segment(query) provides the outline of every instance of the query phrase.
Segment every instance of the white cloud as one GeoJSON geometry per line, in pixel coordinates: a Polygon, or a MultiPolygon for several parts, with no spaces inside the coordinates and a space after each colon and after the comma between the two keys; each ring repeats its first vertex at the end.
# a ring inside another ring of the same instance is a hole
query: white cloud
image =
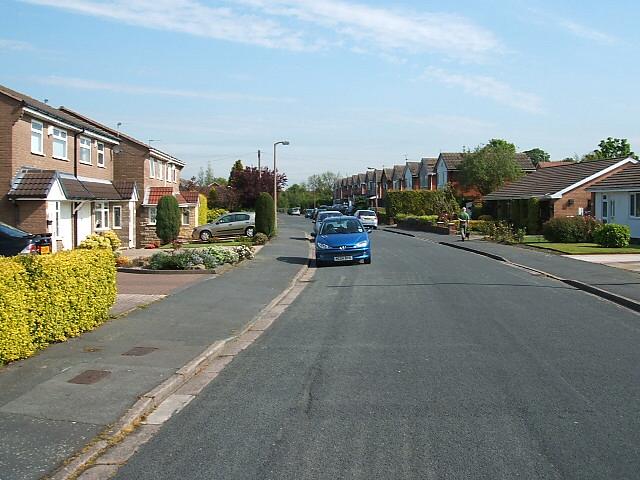
{"type": "Polygon", "coordinates": [[[618,42],[618,39],[608,34],[586,26],[570,20],[561,20],[557,23],[565,29],[574,35],[600,43],[605,44],[613,44],[618,42]]]}
{"type": "Polygon", "coordinates": [[[52,76],[34,78],[35,81],[43,84],[83,90],[108,91],[126,94],[189,98],[220,101],[238,101],[291,103],[296,100],[289,98],[271,97],[228,92],[213,92],[155,87],[103,82],[93,80],[70,77],[52,76]]]}
{"type": "Polygon", "coordinates": [[[229,41],[295,51],[316,50],[336,47],[357,48],[368,51],[422,53],[441,53],[455,58],[474,59],[503,50],[500,43],[491,32],[457,15],[438,13],[401,11],[338,0],[228,0],[225,7],[209,7],[197,0],[75,0],[22,0],[29,3],[59,8],[78,13],[100,17],[142,27],[179,32],[229,41]],[[351,41],[345,46],[345,40],[351,41]]]}
{"type": "Polygon", "coordinates": [[[532,113],[543,113],[542,101],[537,95],[517,90],[506,83],[489,76],[461,74],[452,73],[435,67],[430,67],[424,73],[422,78],[436,81],[451,87],[460,87],[467,93],[475,96],[488,98],[502,104],[532,113]]]}
{"type": "Polygon", "coordinates": [[[31,44],[27,42],[9,39],[4,39],[0,38],[0,51],[6,50],[11,51],[30,51],[35,49],[31,44]]]}

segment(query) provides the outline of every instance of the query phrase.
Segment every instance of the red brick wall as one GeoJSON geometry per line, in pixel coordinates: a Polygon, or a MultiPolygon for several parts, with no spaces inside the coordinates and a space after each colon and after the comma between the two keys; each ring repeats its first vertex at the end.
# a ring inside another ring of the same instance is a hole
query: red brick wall
{"type": "Polygon", "coordinates": [[[15,170],[12,161],[13,139],[13,127],[19,116],[20,112],[19,103],[0,94],[0,220],[9,224],[15,225],[15,208],[10,202],[7,196],[15,170]]]}
{"type": "Polygon", "coordinates": [[[43,200],[34,200],[32,201],[17,201],[18,215],[18,220],[17,224],[14,223],[17,227],[30,233],[47,233],[46,214],[46,202],[43,200]]]}

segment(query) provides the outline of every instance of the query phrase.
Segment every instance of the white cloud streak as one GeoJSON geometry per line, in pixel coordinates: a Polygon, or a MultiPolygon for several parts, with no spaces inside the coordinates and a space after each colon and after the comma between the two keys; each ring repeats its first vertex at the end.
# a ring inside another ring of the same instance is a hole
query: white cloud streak
{"type": "Polygon", "coordinates": [[[609,45],[617,43],[618,39],[611,35],[586,26],[570,20],[561,20],[558,25],[572,34],[579,37],[594,41],[598,43],[609,45]]]}
{"type": "Polygon", "coordinates": [[[0,51],[30,51],[35,50],[31,44],[27,42],[9,39],[4,39],[0,38],[0,51]]]}
{"type": "Polygon", "coordinates": [[[275,97],[251,95],[242,93],[222,92],[213,92],[155,87],[103,82],[93,80],[70,77],[54,76],[34,78],[34,81],[47,85],[84,90],[103,91],[107,91],[124,94],[187,98],[218,101],[239,101],[262,102],[294,103],[296,99],[285,97],[275,97]]]}
{"type": "Polygon", "coordinates": [[[333,47],[358,48],[368,51],[418,53],[440,53],[450,57],[474,60],[503,50],[493,33],[459,16],[445,13],[410,12],[370,6],[338,0],[227,0],[224,7],[210,7],[197,0],[86,0],[22,0],[28,3],[59,8],[78,13],[109,19],[136,26],[177,32],[229,41],[295,51],[308,51],[333,47]]]}
{"type": "Polygon", "coordinates": [[[467,93],[475,96],[488,98],[496,102],[531,113],[543,113],[542,101],[537,95],[517,90],[506,83],[489,76],[477,75],[463,75],[449,72],[439,68],[431,67],[426,70],[422,76],[423,79],[433,80],[450,87],[460,87],[467,93]]]}

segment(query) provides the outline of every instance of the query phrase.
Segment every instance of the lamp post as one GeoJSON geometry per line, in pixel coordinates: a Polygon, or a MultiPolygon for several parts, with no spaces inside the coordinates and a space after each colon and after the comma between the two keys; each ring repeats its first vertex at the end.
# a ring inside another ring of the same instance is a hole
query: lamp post
{"type": "Polygon", "coordinates": [[[289,145],[289,141],[283,141],[275,142],[273,147],[274,147],[273,159],[274,165],[273,163],[274,177],[274,193],[273,197],[274,201],[274,228],[277,232],[277,174],[276,153],[276,149],[277,145],[289,145]]]}

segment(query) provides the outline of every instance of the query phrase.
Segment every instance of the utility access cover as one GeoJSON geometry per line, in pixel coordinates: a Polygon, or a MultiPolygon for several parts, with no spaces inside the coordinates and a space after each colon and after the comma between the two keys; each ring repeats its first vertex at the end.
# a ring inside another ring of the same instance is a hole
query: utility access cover
{"type": "Polygon", "coordinates": [[[126,356],[143,356],[148,354],[158,349],[155,347],[133,347],[133,348],[126,352],[121,355],[126,356]]]}
{"type": "Polygon", "coordinates": [[[86,370],[75,377],[69,380],[68,379],[68,383],[81,384],[93,384],[109,376],[111,373],[110,371],[92,370],[86,370]]]}

